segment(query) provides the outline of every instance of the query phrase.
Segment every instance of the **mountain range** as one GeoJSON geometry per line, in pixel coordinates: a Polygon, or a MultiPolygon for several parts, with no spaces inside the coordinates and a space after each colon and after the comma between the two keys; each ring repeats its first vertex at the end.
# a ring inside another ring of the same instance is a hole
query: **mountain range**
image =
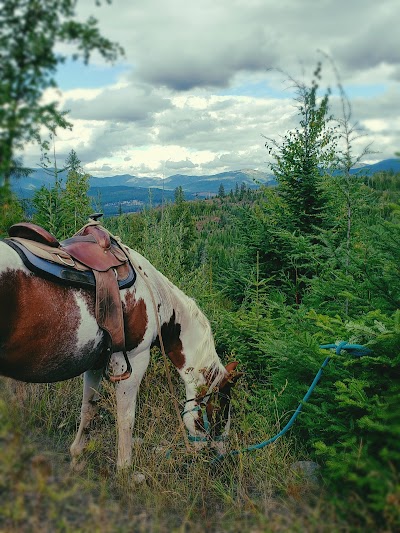
{"type": "MultiPolygon", "coordinates": [[[[91,176],[89,194],[98,208],[99,203],[104,213],[109,216],[122,212],[132,212],[141,210],[147,204],[157,205],[174,200],[174,192],[176,188],[181,186],[187,200],[215,196],[222,184],[227,193],[243,183],[248,187],[255,189],[261,185],[272,186],[276,184],[274,177],[271,173],[264,172],[257,170],[246,169],[203,176],[192,176],[177,174],[166,178],[154,177],[138,177],[127,174],[100,178],[91,176]]],[[[28,199],[32,198],[36,190],[43,186],[50,187],[54,184],[54,175],[41,168],[35,168],[29,177],[13,181],[13,190],[21,198],[28,199]]],[[[371,165],[365,165],[352,170],[352,173],[372,174],[381,171],[389,171],[400,172],[400,159],[387,159],[371,165]]],[[[66,177],[66,172],[58,174],[61,181],[65,183],[66,177]]]]}
{"type": "MultiPolygon", "coordinates": [[[[164,202],[173,202],[176,188],[181,186],[184,191],[186,200],[211,197],[216,195],[222,183],[227,194],[231,189],[235,190],[236,184],[240,187],[242,183],[251,188],[258,188],[261,184],[272,185],[276,183],[272,175],[255,170],[241,170],[206,176],[190,176],[177,174],[164,179],[159,177],[138,177],[127,174],[100,178],[91,176],[89,180],[90,185],[89,194],[93,199],[96,209],[100,206],[105,215],[111,216],[121,212],[125,213],[139,211],[146,205],[159,205],[164,202]]],[[[41,186],[51,187],[54,183],[54,175],[43,169],[34,169],[29,177],[13,181],[13,189],[20,198],[30,199],[41,186]]],[[[62,172],[57,175],[63,184],[66,180],[66,172],[62,172]]]]}

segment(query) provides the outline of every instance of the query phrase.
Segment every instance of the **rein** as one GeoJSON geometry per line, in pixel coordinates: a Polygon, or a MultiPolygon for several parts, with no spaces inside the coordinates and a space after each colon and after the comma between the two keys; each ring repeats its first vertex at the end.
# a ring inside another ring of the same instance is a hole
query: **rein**
{"type": "MultiPolygon", "coordinates": [[[[233,456],[261,449],[273,443],[286,433],[292,426],[302,410],[303,405],[307,402],[321,377],[324,369],[332,358],[328,355],[322,364],[308,390],[290,419],[283,429],[274,436],[266,440],[239,450],[232,450],[226,453],[219,454],[212,462],[215,463],[219,462],[224,458],[229,455],[233,456]]],[[[320,345],[320,349],[331,350],[335,350],[335,355],[340,355],[341,351],[344,350],[356,357],[360,357],[373,352],[371,350],[361,345],[355,344],[350,344],[345,341],[343,341],[337,344],[328,344],[320,345]]]]}

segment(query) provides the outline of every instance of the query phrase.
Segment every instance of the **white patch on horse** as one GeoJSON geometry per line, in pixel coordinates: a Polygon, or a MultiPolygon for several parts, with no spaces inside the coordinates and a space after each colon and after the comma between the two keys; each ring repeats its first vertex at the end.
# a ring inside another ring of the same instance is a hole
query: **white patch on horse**
{"type": "Polygon", "coordinates": [[[81,317],[77,333],[77,349],[79,350],[84,347],[89,343],[94,341],[93,350],[97,347],[101,341],[103,336],[102,330],[100,329],[94,316],[89,311],[87,304],[78,291],[74,293],[75,300],[79,308],[81,317]]]}
{"type": "Polygon", "coordinates": [[[11,268],[14,270],[20,270],[28,274],[32,273],[26,268],[17,252],[5,243],[0,243],[0,275],[5,272],[11,268]]]}

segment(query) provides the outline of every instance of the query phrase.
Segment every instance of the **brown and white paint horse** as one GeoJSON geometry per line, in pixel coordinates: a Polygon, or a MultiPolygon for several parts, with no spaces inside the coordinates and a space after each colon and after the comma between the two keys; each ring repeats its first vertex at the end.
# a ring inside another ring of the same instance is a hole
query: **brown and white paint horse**
{"type": "MultiPolygon", "coordinates": [[[[72,459],[76,459],[86,446],[85,432],[96,412],[95,405],[106,359],[105,352],[107,345],[105,334],[97,325],[94,312],[94,291],[61,286],[32,274],[23,264],[18,254],[4,242],[0,241],[0,374],[26,382],[52,382],[66,380],[84,373],[84,386],[80,425],[75,439],[70,448],[72,459]]],[[[200,447],[210,436],[204,428],[203,417],[198,408],[200,390],[212,391],[217,386],[221,394],[214,401],[221,408],[214,412],[217,434],[214,443],[217,448],[221,437],[228,434],[230,422],[230,389],[235,379],[234,372],[236,362],[224,367],[218,357],[209,323],[193,300],[189,298],[138,253],[126,248],[139,274],[134,285],[120,292],[123,304],[127,353],[132,367],[132,374],[129,379],[116,383],[118,438],[117,467],[125,467],[131,464],[132,438],[137,392],[149,362],[151,347],[159,342],[155,308],[158,312],[165,351],[185,383],[186,398],[184,422],[196,445],[200,447]]],[[[111,366],[116,374],[125,371],[125,360],[120,352],[112,355],[111,366]]],[[[206,408],[210,416],[212,407],[210,401],[206,408]]]]}

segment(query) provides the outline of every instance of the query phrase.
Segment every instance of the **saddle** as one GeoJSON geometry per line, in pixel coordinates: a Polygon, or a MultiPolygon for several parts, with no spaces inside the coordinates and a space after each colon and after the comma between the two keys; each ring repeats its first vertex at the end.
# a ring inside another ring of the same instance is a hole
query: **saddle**
{"type": "Polygon", "coordinates": [[[131,373],[131,368],[126,354],[123,310],[119,290],[134,285],[136,278],[136,274],[126,254],[115,238],[96,220],[103,215],[98,213],[91,216],[88,223],[72,237],[60,242],[50,233],[42,227],[32,223],[18,223],[9,228],[9,238],[4,241],[19,254],[26,267],[40,277],[69,286],[95,290],[95,314],[98,325],[109,334],[110,345],[107,351],[110,358],[112,353],[122,351],[127,363],[127,370],[120,376],[108,376],[111,381],[120,381],[129,377],[131,373]]]}

